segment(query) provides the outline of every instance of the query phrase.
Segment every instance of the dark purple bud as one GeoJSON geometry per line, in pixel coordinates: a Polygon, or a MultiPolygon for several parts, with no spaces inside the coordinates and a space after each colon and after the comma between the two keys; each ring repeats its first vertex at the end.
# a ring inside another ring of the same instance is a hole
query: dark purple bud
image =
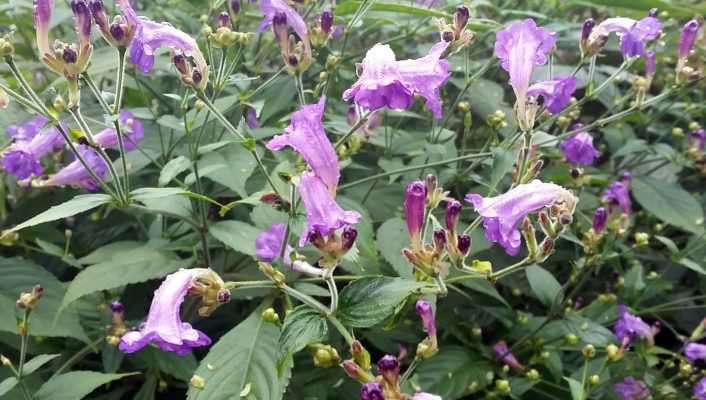
{"type": "Polygon", "coordinates": [[[223,304],[229,302],[231,298],[231,293],[228,289],[222,288],[223,289],[219,289],[216,295],[216,299],[219,303],[223,304]]]}
{"type": "Polygon", "coordinates": [[[430,337],[436,336],[436,331],[435,318],[433,309],[432,305],[429,301],[425,300],[418,300],[415,306],[416,311],[422,320],[424,329],[430,337]]]}
{"type": "Polygon", "coordinates": [[[593,18],[589,18],[584,21],[584,22],[582,26],[581,33],[581,41],[583,42],[587,41],[595,25],[595,22],[593,18]]]}
{"type": "Polygon", "coordinates": [[[458,33],[459,32],[462,31],[466,26],[470,17],[470,12],[467,7],[463,5],[459,5],[456,9],[454,16],[454,27],[458,33]]]}
{"type": "Polygon", "coordinates": [[[565,212],[561,214],[559,218],[559,222],[563,225],[569,225],[572,223],[573,219],[573,217],[571,213],[565,212]]]}
{"type": "Polygon", "coordinates": [[[455,36],[454,37],[454,33],[451,31],[444,31],[442,34],[442,39],[443,41],[448,43],[453,41],[455,36]]]}
{"type": "Polygon", "coordinates": [[[457,227],[462,209],[462,203],[456,200],[452,200],[447,203],[445,213],[445,222],[447,229],[451,232],[455,232],[457,227]]]}
{"type": "Polygon", "coordinates": [[[379,382],[372,381],[364,384],[361,388],[360,396],[361,400],[384,400],[382,388],[379,382]]]}
{"type": "Polygon", "coordinates": [[[648,17],[657,18],[658,16],[659,11],[658,8],[651,8],[648,12],[648,17]]]}
{"type": "Polygon", "coordinates": [[[471,237],[466,234],[462,234],[464,235],[459,235],[457,238],[457,248],[460,253],[464,255],[466,255],[469,251],[471,247],[471,237]]]}
{"type": "Polygon", "coordinates": [[[607,221],[608,215],[607,211],[605,207],[599,207],[594,213],[592,227],[595,233],[601,233],[605,229],[607,221]]]}
{"type": "Polygon", "coordinates": [[[379,360],[377,364],[380,372],[386,381],[395,386],[399,378],[400,370],[400,364],[397,358],[393,355],[387,354],[379,360]]]}
{"type": "Polygon", "coordinates": [[[687,58],[694,45],[699,29],[699,23],[696,19],[692,19],[683,26],[680,37],[679,41],[678,54],[680,59],[684,59],[687,58]]]}
{"type": "Polygon", "coordinates": [[[288,35],[287,15],[282,12],[279,12],[274,15],[272,22],[272,26],[274,34],[280,43],[286,43],[288,35]]]}
{"type": "Polygon", "coordinates": [[[124,311],[124,307],[123,305],[120,301],[116,300],[115,300],[110,303],[110,310],[114,313],[123,313],[124,311]]]}
{"type": "Polygon", "coordinates": [[[330,34],[330,33],[332,29],[334,18],[332,11],[328,10],[326,10],[321,14],[320,21],[320,27],[322,31],[326,34],[330,34]]]}
{"type": "Polygon", "coordinates": [[[290,55],[288,58],[288,64],[293,67],[298,65],[299,63],[299,59],[294,55],[290,55]]]}
{"type": "Polygon", "coordinates": [[[414,181],[408,185],[405,195],[404,205],[405,217],[408,230],[410,236],[413,240],[418,242],[421,238],[420,234],[424,223],[426,202],[427,190],[425,184],[421,181],[414,181]]]}
{"type": "Polygon", "coordinates": [[[653,50],[648,50],[645,55],[645,76],[648,77],[652,77],[654,74],[656,70],[656,54],[653,50]]]}
{"type": "Polygon", "coordinates": [[[113,38],[114,39],[119,42],[123,40],[125,37],[125,30],[121,24],[117,23],[114,23],[110,25],[110,33],[113,38]]]}
{"type": "Polygon", "coordinates": [[[230,28],[232,27],[231,20],[229,13],[224,11],[219,14],[217,18],[217,22],[219,27],[223,27],[230,28]]]}
{"type": "Polygon", "coordinates": [[[443,229],[438,229],[433,232],[433,238],[436,250],[440,252],[441,251],[445,248],[446,244],[446,231],[443,229]]]}
{"type": "Polygon", "coordinates": [[[250,129],[254,129],[259,128],[259,122],[257,118],[257,113],[255,109],[251,107],[247,107],[246,116],[246,122],[248,126],[250,129]]]}
{"type": "Polygon", "coordinates": [[[196,70],[195,69],[192,73],[192,80],[196,86],[197,85],[200,84],[203,78],[203,76],[200,71],[196,70]]]}
{"type": "Polygon", "coordinates": [[[92,25],[92,17],[88,5],[85,0],[72,0],[71,6],[75,19],[76,30],[82,42],[90,42],[91,29],[92,25]]]}
{"type": "Polygon", "coordinates": [[[176,51],[172,59],[173,63],[180,74],[188,76],[189,72],[189,67],[187,63],[187,60],[184,54],[180,51],[176,51]]]}
{"type": "Polygon", "coordinates": [[[65,62],[69,64],[74,64],[77,60],[77,56],[78,56],[76,51],[69,47],[65,47],[63,50],[62,57],[65,62]]]}
{"type": "Polygon", "coordinates": [[[343,250],[348,251],[353,245],[357,237],[358,233],[357,229],[352,226],[346,226],[343,231],[342,236],[342,246],[343,250]]]}
{"type": "Polygon", "coordinates": [[[438,186],[438,180],[436,176],[432,174],[429,174],[426,176],[425,183],[427,193],[431,193],[435,191],[438,186]]]}
{"type": "Polygon", "coordinates": [[[583,306],[584,302],[584,298],[581,296],[577,296],[577,297],[574,301],[573,307],[578,310],[579,309],[583,306]]]}
{"type": "Polygon", "coordinates": [[[324,243],[324,239],[319,230],[315,228],[315,230],[310,231],[307,238],[307,242],[311,243],[317,248],[323,245],[324,243]]]}
{"type": "Polygon", "coordinates": [[[628,183],[631,181],[632,177],[631,172],[627,171],[625,171],[621,176],[621,181],[625,182],[623,183],[628,183]]]}
{"type": "Polygon", "coordinates": [[[237,14],[240,12],[241,8],[241,4],[240,0],[233,0],[229,2],[230,6],[230,10],[231,10],[233,14],[237,14]]]}
{"type": "Polygon", "coordinates": [[[107,14],[106,14],[104,5],[102,0],[91,0],[89,4],[90,10],[94,20],[97,25],[103,30],[107,30],[109,23],[107,14]]]}

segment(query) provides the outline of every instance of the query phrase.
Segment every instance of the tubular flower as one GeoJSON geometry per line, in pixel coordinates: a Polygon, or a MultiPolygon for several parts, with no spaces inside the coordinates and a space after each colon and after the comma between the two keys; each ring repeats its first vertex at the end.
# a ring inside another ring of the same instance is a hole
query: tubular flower
{"type": "Polygon", "coordinates": [[[405,218],[409,234],[413,244],[417,248],[421,246],[421,231],[424,223],[427,193],[426,186],[423,181],[414,181],[407,186],[404,203],[405,218]]]}
{"type": "Polygon", "coordinates": [[[521,370],[523,367],[521,363],[516,359],[515,355],[510,352],[506,342],[502,340],[495,344],[492,348],[497,358],[507,365],[515,369],[521,370]]]}
{"type": "Polygon", "coordinates": [[[6,129],[7,134],[16,141],[28,141],[34,138],[49,121],[48,117],[40,116],[36,116],[20,125],[11,124],[6,129]]]}
{"type": "Polygon", "coordinates": [[[544,101],[544,105],[550,113],[555,114],[563,110],[569,104],[572,95],[576,89],[576,78],[571,75],[566,77],[557,77],[553,80],[547,81],[541,81],[530,86],[527,91],[527,95],[533,97],[542,97],[544,101]]]}
{"type": "Polygon", "coordinates": [[[698,400],[706,400],[706,377],[701,379],[700,379],[693,389],[693,394],[697,399],[698,400]]]}
{"type": "Polygon", "coordinates": [[[605,228],[607,223],[608,215],[607,210],[603,207],[598,207],[594,213],[592,224],[592,228],[595,234],[600,234],[605,228]]]}
{"type": "Polygon", "coordinates": [[[427,107],[431,110],[434,118],[441,118],[442,114],[440,95],[440,89],[450,76],[448,61],[440,58],[450,43],[442,41],[434,45],[427,55],[419,59],[396,61],[396,57],[389,45],[376,44],[367,52],[362,64],[358,65],[358,81],[343,93],[343,99],[347,101],[352,100],[360,107],[372,111],[384,108],[399,110],[407,109],[412,103],[415,95],[419,95],[425,98],[427,107]]]}
{"type": "Polygon", "coordinates": [[[519,253],[521,242],[521,236],[518,225],[528,214],[553,205],[559,205],[567,214],[572,215],[578,200],[571,192],[553,183],[544,183],[538,180],[525,184],[521,184],[499,196],[484,198],[477,194],[469,193],[464,199],[473,205],[475,209],[483,218],[486,239],[500,244],[510,256],[514,256],[519,253]]]}
{"type": "MultiPolygon", "coordinates": [[[[96,182],[80,161],[76,159],[48,178],[43,184],[47,186],[68,186],[83,187],[90,191],[98,190],[99,182],[96,182]]],[[[106,177],[108,167],[105,162],[94,149],[86,145],[77,145],[77,150],[81,156],[101,180],[106,177]]]]}
{"type": "Polygon", "coordinates": [[[311,62],[311,46],[309,34],[306,24],[299,14],[283,0],[262,0],[259,7],[265,16],[256,30],[263,33],[268,27],[272,26],[276,38],[280,46],[283,58],[290,72],[305,71],[311,62]],[[293,36],[289,36],[288,29],[290,27],[294,30],[299,38],[298,42],[293,36]]]}
{"type": "Polygon", "coordinates": [[[317,104],[305,105],[292,114],[290,125],[285,129],[283,134],[275,137],[268,142],[266,147],[273,151],[278,151],[286,146],[290,146],[304,158],[315,175],[319,177],[326,185],[331,193],[335,194],[340,176],[340,170],[338,162],[338,157],[331,143],[327,137],[322,121],[326,99],[323,95],[317,104]]]}
{"type": "Polygon", "coordinates": [[[615,324],[614,329],[616,337],[622,344],[623,348],[627,348],[636,337],[646,340],[650,344],[654,344],[654,336],[657,332],[657,328],[646,323],[639,317],[634,315],[629,312],[626,305],[620,304],[618,307],[618,319],[615,324]]]}
{"type": "Polygon", "coordinates": [[[642,381],[634,378],[630,376],[625,378],[622,382],[616,383],[613,387],[615,393],[621,396],[622,400],[646,400],[651,396],[646,384],[642,381]]]}
{"type": "MultiPolygon", "coordinates": [[[[578,133],[566,139],[560,144],[560,148],[567,162],[576,165],[591,165],[599,155],[599,153],[593,145],[593,137],[587,131],[579,131],[578,133]]],[[[575,124],[572,130],[578,130],[584,127],[580,124],[575,124]]]]}
{"type": "Polygon", "coordinates": [[[6,171],[20,179],[26,179],[32,176],[40,176],[43,170],[40,161],[42,157],[54,151],[62,148],[64,144],[63,138],[55,127],[51,127],[46,129],[29,141],[19,141],[12,145],[7,151],[2,154],[2,159],[1,164],[6,171]]]}
{"type": "Polygon", "coordinates": [[[212,272],[208,269],[197,268],[195,269],[182,269],[168,276],[155,292],[146,321],[138,331],[131,331],[122,336],[119,346],[120,350],[125,353],[132,353],[138,351],[151,342],[164,350],[174,352],[180,355],[188,354],[193,347],[208,346],[211,342],[210,338],[200,331],[195,329],[188,323],[182,322],[180,315],[180,307],[185,297],[197,284],[197,279],[212,272]]]}
{"type": "Polygon", "coordinates": [[[694,19],[686,23],[683,27],[680,36],[678,50],[678,58],[676,68],[677,82],[685,81],[692,78],[698,74],[693,67],[687,66],[688,58],[698,35],[700,27],[698,20],[694,19]]]}
{"type": "Polygon", "coordinates": [[[688,360],[692,363],[696,362],[698,360],[706,360],[706,345],[698,343],[690,342],[685,346],[684,350],[684,354],[688,360]]]}
{"type": "MultiPolygon", "coordinates": [[[[121,111],[119,114],[119,119],[121,126],[121,130],[124,137],[124,146],[126,151],[130,151],[135,149],[144,136],[144,128],[141,122],[133,116],[135,115],[128,111],[121,111]]],[[[119,147],[117,132],[114,128],[107,128],[95,134],[94,139],[96,143],[102,147],[115,149],[119,147]]]]}
{"type": "Polygon", "coordinates": [[[424,359],[429,358],[435,354],[438,350],[437,331],[435,316],[432,304],[428,301],[424,300],[418,300],[415,306],[416,311],[422,320],[422,324],[425,332],[427,333],[427,337],[417,345],[417,357],[420,357],[424,359]]]}
{"type": "Polygon", "coordinates": [[[649,16],[639,20],[623,17],[609,18],[600,23],[592,30],[588,40],[588,46],[590,49],[590,55],[597,54],[606,42],[610,33],[617,33],[620,37],[620,49],[623,56],[627,58],[632,57],[645,56],[646,44],[658,38],[662,29],[662,23],[655,17],[649,16]]]}
{"type": "Polygon", "coordinates": [[[262,0],[260,3],[260,8],[264,15],[263,19],[260,23],[257,29],[258,32],[263,32],[271,26],[276,15],[280,13],[284,14],[286,18],[286,22],[297,34],[301,40],[308,40],[309,33],[305,22],[299,14],[283,0],[262,0]]]}
{"type": "Polygon", "coordinates": [[[120,48],[127,48],[132,41],[137,31],[138,25],[138,19],[134,10],[131,6],[128,0],[119,0],[118,3],[123,15],[116,15],[110,23],[102,0],[90,0],[90,7],[92,16],[104,39],[112,46],[120,48]]]}
{"type": "Polygon", "coordinates": [[[613,213],[615,208],[619,207],[623,214],[631,214],[631,203],[629,185],[630,187],[630,180],[629,176],[625,176],[618,180],[613,182],[604,192],[602,196],[602,201],[608,204],[609,213],[613,213]]]}
{"type": "MultiPolygon", "coordinates": [[[[260,233],[257,237],[255,243],[256,255],[258,259],[263,262],[271,262],[280,257],[282,246],[284,244],[286,233],[286,224],[280,223],[276,223],[271,225],[268,229],[260,233]]],[[[293,250],[288,244],[284,254],[284,260],[285,265],[290,264],[289,253],[293,250]]]]}

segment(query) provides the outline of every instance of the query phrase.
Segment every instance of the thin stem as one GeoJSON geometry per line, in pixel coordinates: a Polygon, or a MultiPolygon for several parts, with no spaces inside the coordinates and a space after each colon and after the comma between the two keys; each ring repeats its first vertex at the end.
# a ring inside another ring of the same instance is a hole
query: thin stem
{"type": "Polygon", "coordinates": [[[36,106],[34,104],[32,100],[11,89],[7,86],[1,83],[0,84],[0,90],[6,91],[8,95],[21,104],[26,107],[32,109],[35,113],[42,114],[44,113],[36,106]]]}
{"type": "Polygon", "coordinates": [[[407,380],[411,375],[416,368],[420,360],[419,357],[415,357],[407,368],[403,374],[400,379],[400,384],[398,385],[402,386],[407,380]]]}
{"type": "Polygon", "coordinates": [[[102,342],[105,338],[102,334],[100,337],[84,347],[70,358],[55,371],[52,375],[50,379],[55,377],[59,375],[67,369],[74,365],[90,352],[92,351],[96,351],[96,346],[102,342]]]}
{"type": "Polygon", "coordinates": [[[334,147],[336,150],[341,146],[359,129],[368,121],[370,115],[371,115],[372,111],[369,111],[361,117],[349,130],[348,132],[335,142],[334,147]]]}
{"type": "Polygon", "coordinates": [[[525,258],[518,262],[500,270],[490,274],[489,278],[495,280],[499,279],[502,277],[512,273],[522,268],[531,261],[529,258],[525,258]]]}
{"type": "Polygon", "coordinates": [[[27,354],[29,336],[28,332],[29,328],[29,317],[32,310],[28,308],[24,310],[21,328],[20,356],[17,371],[17,379],[23,393],[23,395],[26,399],[31,400],[32,398],[25,384],[24,379],[23,372],[27,354]]]}
{"type": "MultiPolygon", "coordinates": [[[[126,59],[126,49],[122,47],[118,48],[119,64],[116,79],[116,97],[112,115],[116,117],[118,116],[122,105],[124,90],[124,83],[126,59]]],[[[119,118],[115,118],[114,118],[113,122],[116,130],[123,171],[125,198],[126,202],[129,202],[130,184],[129,175],[127,167],[126,152],[124,142],[123,134],[121,130],[119,118]]]]}
{"type": "Polygon", "coordinates": [[[292,75],[295,81],[295,85],[297,89],[298,96],[300,105],[302,105],[302,106],[306,104],[306,100],[304,92],[303,83],[302,79],[301,74],[295,74],[293,75],[292,75]]]}
{"type": "Polygon", "coordinates": [[[251,98],[263,90],[268,86],[286,70],[286,67],[283,67],[280,69],[274,74],[259,86],[251,92],[240,99],[243,101],[245,101],[251,98]]]}
{"type": "Polygon", "coordinates": [[[330,294],[330,310],[331,314],[335,313],[337,309],[338,305],[338,297],[339,299],[338,290],[336,284],[333,278],[333,274],[335,269],[335,267],[326,269],[324,273],[323,278],[328,287],[330,294]]]}

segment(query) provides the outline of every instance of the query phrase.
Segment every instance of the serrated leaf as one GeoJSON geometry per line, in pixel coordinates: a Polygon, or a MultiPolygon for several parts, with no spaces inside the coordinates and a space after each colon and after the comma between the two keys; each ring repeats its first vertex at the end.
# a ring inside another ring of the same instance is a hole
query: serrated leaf
{"type": "Polygon", "coordinates": [[[400,277],[411,279],[413,276],[413,267],[402,254],[402,250],[410,245],[409,238],[405,221],[400,218],[393,218],[384,222],[377,231],[377,247],[383,257],[395,270],[400,277]]]}
{"type": "Polygon", "coordinates": [[[238,221],[222,221],[211,225],[209,228],[209,233],[218,240],[227,246],[241,253],[253,256],[255,256],[255,241],[260,231],[256,228],[244,222],[238,221]]]}
{"type": "Polygon", "coordinates": [[[440,396],[445,400],[459,399],[468,394],[468,389],[475,381],[477,390],[481,390],[492,382],[493,372],[492,364],[475,354],[462,347],[456,346],[443,346],[438,354],[420,364],[416,371],[417,382],[423,391],[440,396]]]}
{"type": "Polygon", "coordinates": [[[159,186],[165,186],[181,173],[191,168],[191,160],[184,156],[179,156],[173,159],[172,159],[164,165],[160,172],[158,183],[159,186]]]}
{"type": "Polygon", "coordinates": [[[631,190],[634,196],[641,206],[661,220],[668,224],[676,226],[696,234],[701,234],[704,230],[704,216],[702,207],[696,199],[690,194],[679,186],[649,177],[641,176],[643,177],[634,177],[631,183],[631,190]]]}
{"type": "Polygon", "coordinates": [[[145,246],[122,253],[118,253],[112,258],[87,267],[76,276],[70,284],[62,302],[62,308],[81,297],[97,291],[110,289],[126,285],[163,277],[172,272],[182,267],[187,267],[191,264],[191,260],[178,259],[174,254],[145,246]]]}
{"type": "Polygon", "coordinates": [[[106,374],[90,371],[72,371],[52,378],[41,386],[39,390],[33,395],[34,400],[78,400],[83,398],[91,393],[97,388],[109,382],[120,379],[124,377],[135,375],[140,373],[112,374],[106,374]]]}
{"type": "Polygon", "coordinates": [[[407,297],[416,289],[424,285],[414,281],[399,278],[381,277],[365,277],[350,283],[340,294],[339,304],[337,315],[343,324],[355,328],[365,328],[373,326],[392,316],[407,297]]]}
{"type": "Polygon", "coordinates": [[[195,374],[203,378],[206,385],[201,389],[190,386],[187,395],[188,400],[222,400],[239,399],[242,392],[249,386],[246,398],[250,400],[278,400],[282,398],[289,379],[291,364],[285,366],[283,374],[279,375],[276,368],[278,351],[279,330],[277,326],[262,319],[261,314],[263,306],[253,312],[250,316],[223,336],[210,350],[208,354],[201,362],[195,374]]]}
{"type": "Polygon", "coordinates": [[[533,292],[537,297],[546,307],[551,308],[556,303],[560,303],[563,298],[563,294],[562,287],[552,274],[543,268],[537,265],[530,265],[525,270],[528,281],[533,292]]]}
{"type": "Polygon", "coordinates": [[[306,305],[300,305],[287,314],[282,327],[282,331],[279,340],[279,355],[278,366],[285,361],[292,355],[310,344],[324,341],[327,336],[328,330],[327,319],[317,311],[306,305]]]}
{"type": "Polygon", "coordinates": [[[77,196],[70,200],[61,204],[54,206],[34,217],[16,226],[9,231],[12,232],[44,223],[66,218],[111,202],[112,198],[105,194],[87,194],[77,196]]]}
{"type": "Polygon", "coordinates": [[[62,354],[42,354],[37,356],[36,356],[27,362],[24,366],[23,370],[23,374],[30,374],[38,369],[48,362],[60,356],[62,354]]]}

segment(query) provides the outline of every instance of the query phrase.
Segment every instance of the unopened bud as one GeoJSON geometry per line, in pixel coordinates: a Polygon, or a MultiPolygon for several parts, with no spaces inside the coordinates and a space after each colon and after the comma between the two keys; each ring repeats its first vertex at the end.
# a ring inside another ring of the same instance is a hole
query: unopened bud
{"type": "Polygon", "coordinates": [[[53,107],[58,113],[62,113],[65,109],[66,105],[66,103],[64,99],[61,95],[57,95],[54,99],[53,103],[53,107]]]}
{"type": "Polygon", "coordinates": [[[574,334],[571,333],[564,336],[564,339],[567,344],[574,345],[578,343],[579,339],[575,334],[574,334]]]}
{"type": "Polygon", "coordinates": [[[539,372],[535,369],[531,369],[525,373],[526,376],[529,380],[534,381],[538,380],[540,377],[540,376],[539,372]]]}
{"type": "Polygon", "coordinates": [[[12,365],[12,364],[11,360],[7,357],[3,355],[0,355],[0,364],[1,362],[3,366],[7,367],[11,367],[12,365]]]}
{"type": "Polygon", "coordinates": [[[648,234],[644,232],[638,232],[634,234],[634,237],[636,246],[641,247],[647,246],[649,243],[649,234],[648,234]]]}
{"type": "Polygon", "coordinates": [[[331,32],[333,24],[334,19],[332,11],[328,10],[326,10],[322,12],[320,19],[320,25],[321,31],[328,35],[331,32]]]}
{"type": "Polygon", "coordinates": [[[224,11],[219,14],[217,18],[217,22],[219,27],[222,28],[231,28],[232,26],[231,19],[229,13],[224,11]]]}
{"type": "Polygon", "coordinates": [[[467,7],[463,5],[459,5],[456,9],[454,16],[454,27],[457,32],[461,32],[466,26],[470,17],[470,12],[467,7]]]}
{"type": "Polygon", "coordinates": [[[609,360],[614,361],[616,361],[619,357],[620,350],[619,347],[614,344],[610,344],[606,346],[606,352],[609,360]]]}
{"type": "Polygon", "coordinates": [[[278,323],[280,320],[278,313],[272,308],[271,307],[264,310],[261,315],[262,319],[267,322],[274,323],[278,323]]]}
{"type": "Polygon", "coordinates": [[[437,252],[441,252],[446,246],[446,231],[443,229],[438,229],[433,232],[433,235],[434,245],[437,252]]]}
{"type": "Polygon", "coordinates": [[[432,194],[437,189],[438,185],[438,180],[436,176],[432,174],[428,174],[425,180],[425,182],[426,192],[428,196],[432,194]]]}
{"type": "Polygon", "coordinates": [[[370,369],[371,361],[371,357],[369,353],[362,345],[357,339],[351,344],[350,349],[351,353],[355,362],[365,370],[370,369]]]}
{"type": "Polygon", "coordinates": [[[496,389],[502,393],[506,394],[510,394],[511,392],[511,386],[509,381],[507,380],[497,380],[496,379],[495,384],[496,389]]]}
{"type": "Polygon", "coordinates": [[[204,378],[198,375],[193,375],[190,380],[190,384],[194,387],[198,389],[203,389],[205,386],[205,382],[204,378]]]}
{"type": "Polygon", "coordinates": [[[466,113],[470,111],[470,105],[468,102],[464,101],[460,101],[457,106],[457,110],[462,113],[466,113]]]}
{"type": "Polygon", "coordinates": [[[594,386],[600,384],[600,376],[596,374],[592,375],[591,375],[588,380],[589,383],[594,386]]]}
{"type": "Polygon", "coordinates": [[[457,248],[460,253],[464,255],[468,254],[469,250],[470,250],[472,241],[470,236],[466,234],[462,234],[464,235],[459,235],[457,238],[457,248]]]}
{"type": "Polygon", "coordinates": [[[471,267],[483,273],[488,274],[492,273],[493,268],[492,267],[492,263],[489,261],[472,260],[471,267]]]}
{"type": "Polygon", "coordinates": [[[311,348],[315,367],[328,368],[338,364],[340,362],[340,358],[336,349],[329,345],[317,344],[311,346],[311,348]]]}
{"type": "Polygon", "coordinates": [[[592,344],[587,344],[589,345],[584,346],[582,350],[584,357],[588,358],[592,358],[594,357],[596,353],[596,349],[595,348],[592,344]]]}

